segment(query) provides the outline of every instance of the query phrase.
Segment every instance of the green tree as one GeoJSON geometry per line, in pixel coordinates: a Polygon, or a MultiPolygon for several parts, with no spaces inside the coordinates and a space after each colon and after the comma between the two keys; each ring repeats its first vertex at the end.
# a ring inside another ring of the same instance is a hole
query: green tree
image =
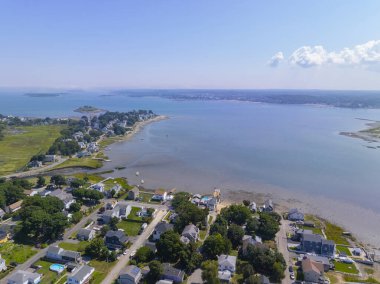
{"type": "Polygon", "coordinates": [[[219,233],[220,234],[224,237],[227,236],[228,224],[227,220],[226,220],[222,217],[219,215],[218,215],[214,223],[211,225],[210,230],[210,234],[215,234],[219,233]]]}
{"type": "Polygon", "coordinates": [[[181,205],[185,203],[189,202],[189,200],[191,196],[189,193],[185,192],[180,192],[176,194],[175,195],[172,201],[172,205],[174,209],[175,209],[181,205]]]}
{"type": "Polygon", "coordinates": [[[258,219],[256,218],[249,218],[247,221],[245,229],[247,234],[250,235],[256,235],[256,231],[258,230],[260,223],[258,219]]]}
{"type": "Polygon", "coordinates": [[[116,217],[112,217],[112,218],[109,223],[109,228],[110,226],[111,230],[116,231],[118,230],[117,224],[119,223],[119,219],[116,217]]]}
{"type": "Polygon", "coordinates": [[[154,260],[149,263],[149,272],[147,276],[148,280],[148,283],[154,283],[159,279],[163,272],[163,268],[161,262],[157,261],[158,260],[154,260]]]}
{"type": "Polygon", "coordinates": [[[219,284],[220,282],[219,278],[218,277],[218,265],[217,261],[208,260],[204,262],[203,262],[201,267],[202,269],[202,280],[205,282],[203,283],[212,284],[219,284]]]}
{"type": "Polygon", "coordinates": [[[50,183],[51,183],[57,186],[61,186],[66,185],[66,179],[61,175],[52,175],[50,179],[50,183]]]}
{"type": "Polygon", "coordinates": [[[154,257],[154,253],[149,247],[145,246],[143,246],[138,249],[134,258],[135,259],[137,263],[146,263],[151,261],[154,257]]]}
{"type": "Polygon", "coordinates": [[[249,209],[243,205],[240,204],[238,205],[235,205],[235,204],[228,207],[223,208],[221,211],[221,216],[226,219],[229,223],[234,223],[238,225],[244,225],[248,219],[251,215],[251,213],[249,209]]]}
{"type": "Polygon", "coordinates": [[[224,253],[229,253],[229,252],[231,248],[231,244],[229,240],[224,238],[219,234],[214,234],[209,236],[208,236],[204,242],[202,248],[202,252],[204,256],[208,259],[216,259],[217,256],[224,253]]]}
{"type": "Polygon", "coordinates": [[[259,223],[259,227],[257,231],[257,234],[262,237],[263,240],[270,240],[274,239],[276,234],[279,230],[279,224],[277,220],[271,215],[267,213],[261,213],[260,216],[259,223]]]}
{"type": "Polygon", "coordinates": [[[104,243],[103,239],[99,238],[96,238],[92,240],[91,241],[85,248],[85,254],[93,258],[100,259],[105,259],[108,255],[108,250],[104,243]]]}
{"type": "Polygon", "coordinates": [[[73,213],[71,219],[71,223],[76,224],[83,218],[83,213],[79,211],[77,211],[73,213]]]}
{"type": "Polygon", "coordinates": [[[160,258],[162,260],[166,262],[171,262],[173,263],[178,261],[184,249],[184,244],[181,242],[179,234],[171,230],[166,232],[161,235],[159,240],[156,244],[157,250],[157,254],[160,258]]]}
{"type": "Polygon", "coordinates": [[[75,212],[79,212],[81,209],[81,203],[77,202],[75,202],[71,204],[69,208],[69,211],[73,213],[75,212]]]}
{"type": "Polygon", "coordinates": [[[43,176],[39,176],[37,180],[37,187],[42,187],[46,185],[46,180],[43,176]]]}
{"type": "Polygon", "coordinates": [[[244,229],[240,226],[235,224],[231,224],[228,229],[227,236],[228,238],[231,242],[233,248],[237,248],[241,243],[245,232],[244,233],[244,229]]]}

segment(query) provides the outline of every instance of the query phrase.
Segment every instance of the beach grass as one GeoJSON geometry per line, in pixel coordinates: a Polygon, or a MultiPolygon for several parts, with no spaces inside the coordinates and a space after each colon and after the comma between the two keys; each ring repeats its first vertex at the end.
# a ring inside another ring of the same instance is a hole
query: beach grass
{"type": "Polygon", "coordinates": [[[362,279],[358,277],[348,275],[344,275],[344,281],[348,282],[357,283],[375,283],[380,284],[380,281],[372,277],[369,277],[365,279],[362,279]]]}
{"type": "Polygon", "coordinates": [[[355,263],[349,264],[341,262],[335,262],[335,271],[337,271],[352,274],[358,274],[359,272],[355,265],[355,263]]]}
{"type": "Polygon", "coordinates": [[[0,175],[10,174],[23,169],[30,160],[33,155],[40,154],[45,154],[56,139],[60,136],[60,131],[65,127],[60,125],[51,125],[47,126],[34,126],[16,127],[6,131],[4,139],[0,141],[0,175]]]}
{"type": "Polygon", "coordinates": [[[336,247],[339,251],[341,253],[346,253],[347,256],[351,256],[352,255],[348,247],[339,245],[336,246],[336,247]]]}
{"type": "Polygon", "coordinates": [[[103,164],[102,161],[96,159],[88,158],[71,158],[60,164],[58,165],[51,170],[53,170],[69,168],[80,168],[97,169],[101,167],[102,167],[103,164]]]}
{"type": "Polygon", "coordinates": [[[37,252],[37,251],[33,249],[33,247],[28,245],[16,244],[13,242],[6,242],[8,243],[4,243],[0,244],[0,253],[2,257],[6,260],[7,265],[11,263],[11,262],[15,262],[19,264],[23,263],[37,252]]]}
{"type": "Polygon", "coordinates": [[[324,229],[327,239],[332,240],[337,244],[345,245],[349,245],[349,243],[345,237],[343,236],[343,232],[344,230],[340,227],[327,221],[324,221],[324,229]]]}

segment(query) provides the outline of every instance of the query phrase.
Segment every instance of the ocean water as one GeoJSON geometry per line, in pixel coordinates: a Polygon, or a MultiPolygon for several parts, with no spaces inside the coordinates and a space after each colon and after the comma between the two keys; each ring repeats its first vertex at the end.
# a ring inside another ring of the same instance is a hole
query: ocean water
{"type": "Polygon", "coordinates": [[[44,117],[79,116],[72,110],[83,105],[90,105],[105,109],[123,111],[134,109],[150,109],[159,114],[168,115],[169,119],[148,125],[129,141],[111,145],[106,153],[113,162],[104,164],[103,170],[125,167],[127,168],[113,172],[113,176],[125,176],[137,185],[143,178],[145,186],[153,188],[158,187],[175,188],[195,192],[210,192],[215,186],[230,192],[241,190],[259,192],[269,188],[303,194],[346,202],[380,213],[380,189],[380,150],[367,148],[367,142],[339,135],[339,131],[355,131],[365,127],[365,122],[356,118],[379,120],[380,110],[348,109],[314,106],[261,104],[231,101],[176,101],[157,97],[153,91],[150,97],[132,97],[125,95],[117,95],[106,92],[86,92],[72,91],[58,97],[41,98],[24,96],[24,92],[0,92],[0,114],[44,117]],[[140,172],[139,178],[135,174],[136,170],[140,172]]]}

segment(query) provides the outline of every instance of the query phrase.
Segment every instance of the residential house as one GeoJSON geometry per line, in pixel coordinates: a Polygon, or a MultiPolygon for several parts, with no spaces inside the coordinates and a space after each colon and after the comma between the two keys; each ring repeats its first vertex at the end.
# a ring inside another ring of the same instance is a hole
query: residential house
{"type": "Polygon", "coordinates": [[[57,160],[57,156],[55,155],[45,155],[44,161],[45,163],[54,162],[57,160]]]}
{"type": "Polygon", "coordinates": [[[50,193],[50,196],[52,196],[56,197],[61,200],[64,204],[66,210],[68,210],[70,208],[71,204],[75,203],[75,199],[73,197],[71,193],[68,193],[66,192],[61,189],[56,189],[50,193]]]}
{"type": "Polygon", "coordinates": [[[69,263],[67,262],[81,263],[82,260],[81,255],[79,252],[72,251],[63,249],[53,245],[48,248],[45,258],[49,260],[61,262],[59,263],[69,263]]]}
{"type": "Polygon", "coordinates": [[[295,233],[293,237],[292,238],[293,241],[301,241],[301,238],[302,240],[304,234],[313,234],[312,230],[304,229],[298,229],[295,233]]]}
{"type": "Polygon", "coordinates": [[[128,199],[132,200],[136,200],[139,196],[139,188],[137,187],[133,187],[128,193],[128,199]]]}
{"type": "Polygon", "coordinates": [[[153,197],[152,195],[152,200],[161,201],[165,201],[167,196],[167,192],[163,189],[157,189],[154,193],[153,197]]]}
{"type": "Polygon", "coordinates": [[[43,190],[38,192],[38,195],[42,197],[45,197],[51,194],[52,190],[49,190],[47,186],[47,189],[43,189],[43,190]]]}
{"type": "Polygon", "coordinates": [[[302,268],[304,279],[304,281],[308,282],[317,283],[323,283],[324,275],[324,271],[323,264],[318,262],[314,262],[314,261],[308,258],[302,260],[302,268]]]}
{"type": "Polygon", "coordinates": [[[297,208],[292,208],[294,209],[289,210],[288,215],[288,220],[293,221],[304,221],[304,214],[300,212],[299,211],[297,208]]]}
{"type": "Polygon", "coordinates": [[[130,214],[132,208],[128,203],[124,202],[118,202],[113,209],[106,210],[102,215],[101,217],[104,223],[109,223],[113,217],[119,218],[126,217],[130,214]]]}
{"type": "Polygon", "coordinates": [[[22,270],[17,270],[8,278],[7,283],[8,284],[36,284],[40,283],[42,274],[34,273],[28,271],[22,270]]]}
{"type": "Polygon", "coordinates": [[[171,280],[176,283],[179,283],[183,282],[185,274],[185,272],[181,270],[174,268],[171,264],[167,263],[163,263],[163,269],[162,278],[165,280],[171,280]]]}
{"type": "Polygon", "coordinates": [[[244,235],[242,239],[242,253],[245,254],[247,253],[247,249],[249,245],[255,245],[260,244],[262,243],[262,239],[258,236],[252,237],[254,236],[248,235],[244,235]]]}
{"type": "Polygon", "coordinates": [[[236,271],[236,264],[237,258],[236,256],[226,255],[221,255],[219,256],[218,257],[218,270],[221,271],[227,270],[233,273],[236,271]]]}
{"type": "Polygon", "coordinates": [[[150,249],[155,253],[157,252],[156,244],[155,242],[151,242],[147,240],[144,245],[145,246],[149,248],[150,249]]]}
{"type": "Polygon", "coordinates": [[[251,202],[249,206],[249,209],[252,210],[250,211],[254,213],[257,212],[257,204],[255,202],[251,202]]]}
{"type": "Polygon", "coordinates": [[[313,261],[314,262],[322,263],[324,272],[328,272],[330,269],[331,265],[329,259],[326,257],[314,255],[307,255],[303,258],[305,259],[307,258],[313,261]]]}
{"type": "Polygon", "coordinates": [[[93,267],[86,265],[82,265],[82,266],[75,270],[72,274],[68,276],[67,280],[67,284],[85,284],[90,282],[91,275],[93,274],[95,270],[93,267]]]}
{"type": "Polygon", "coordinates": [[[334,241],[330,240],[326,240],[323,236],[316,234],[311,233],[311,234],[304,233],[301,238],[301,241],[300,250],[304,252],[313,253],[320,255],[329,257],[333,257],[335,254],[335,245],[334,241]]]}
{"type": "Polygon", "coordinates": [[[218,203],[218,200],[214,197],[211,198],[206,201],[206,202],[205,206],[211,211],[216,211],[218,203]]]}
{"type": "Polygon", "coordinates": [[[352,250],[352,254],[355,256],[361,256],[362,252],[363,251],[359,248],[355,248],[352,250]]]}
{"type": "Polygon", "coordinates": [[[0,272],[3,271],[7,270],[6,262],[5,259],[2,258],[0,254],[0,272]]]}
{"type": "Polygon", "coordinates": [[[32,196],[33,194],[33,190],[28,189],[30,190],[28,190],[26,189],[23,191],[26,196],[32,196]]]}
{"type": "Polygon", "coordinates": [[[77,239],[81,241],[86,241],[91,240],[96,237],[94,236],[96,235],[95,230],[91,229],[85,229],[83,228],[79,230],[76,237],[77,237],[77,239]]]}
{"type": "Polygon", "coordinates": [[[270,212],[274,211],[274,207],[273,203],[271,199],[269,199],[265,201],[263,207],[262,206],[262,211],[266,212],[270,212]]]}
{"type": "Polygon", "coordinates": [[[221,282],[225,282],[229,283],[233,275],[236,270],[236,263],[237,257],[235,256],[225,255],[222,255],[218,256],[218,277],[221,282]]]}
{"type": "Polygon", "coordinates": [[[110,249],[122,249],[129,239],[128,238],[123,231],[111,231],[111,230],[107,232],[105,238],[105,245],[110,249]]]}
{"type": "Polygon", "coordinates": [[[155,283],[157,284],[173,284],[173,281],[171,280],[160,280],[155,283]]]}
{"type": "Polygon", "coordinates": [[[134,265],[129,265],[122,270],[118,278],[118,283],[121,284],[138,284],[140,281],[142,277],[141,269],[138,267],[134,265]]]}
{"type": "Polygon", "coordinates": [[[166,232],[170,230],[173,230],[174,226],[165,222],[161,222],[157,224],[153,232],[152,237],[154,241],[155,241],[159,240],[161,235],[166,232]]]}
{"type": "Polygon", "coordinates": [[[103,193],[105,189],[105,185],[102,183],[96,183],[98,184],[91,185],[91,188],[98,191],[103,193]]]}
{"type": "Polygon", "coordinates": [[[32,160],[34,161],[30,161],[28,164],[28,167],[33,168],[41,167],[42,166],[42,162],[37,160],[32,160]]]}
{"type": "MultiPolygon", "coordinates": [[[[121,185],[120,184],[116,184],[108,191],[109,195],[111,195],[111,192],[113,192],[115,197],[122,189],[121,185]]],[[[112,197],[113,197],[113,196],[109,196],[112,197]]]]}
{"type": "Polygon", "coordinates": [[[196,242],[199,240],[199,228],[196,226],[192,224],[190,224],[186,226],[182,232],[181,237],[181,241],[185,243],[196,242]]]}
{"type": "Polygon", "coordinates": [[[22,208],[21,207],[23,202],[23,200],[19,200],[21,201],[18,201],[6,207],[6,212],[9,213],[13,213],[17,211],[22,208]]]}
{"type": "Polygon", "coordinates": [[[87,148],[87,147],[86,143],[82,142],[78,142],[79,147],[82,149],[82,150],[87,148]]]}

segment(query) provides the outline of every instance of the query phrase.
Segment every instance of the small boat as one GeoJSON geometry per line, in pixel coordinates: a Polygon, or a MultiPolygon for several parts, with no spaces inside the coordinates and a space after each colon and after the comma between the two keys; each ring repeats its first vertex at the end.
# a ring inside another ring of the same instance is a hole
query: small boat
{"type": "Polygon", "coordinates": [[[141,184],[144,184],[144,180],[141,180],[141,184]]]}
{"type": "Polygon", "coordinates": [[[140,174],[137,170],[136,175],[136,176],[140,176],[138,175],[140,174]]]}

